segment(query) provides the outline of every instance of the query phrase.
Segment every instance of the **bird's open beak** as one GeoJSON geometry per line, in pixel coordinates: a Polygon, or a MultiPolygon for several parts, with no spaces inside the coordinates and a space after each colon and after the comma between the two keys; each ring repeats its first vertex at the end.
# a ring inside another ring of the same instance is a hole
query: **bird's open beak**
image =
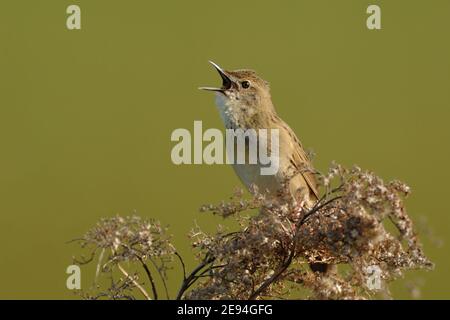
{"type": "Polygon", "coordinates": [[[232,85],[232,81],[226,71],[221,68],[220,66],[215,63],[211,61],[209,61],[214,67],[218,72],[222,79],[222,86],[221,88],[209,87],[201,87],[198,89],[210,91],[224,92],[229,89],[230,89],[232,85]]]}

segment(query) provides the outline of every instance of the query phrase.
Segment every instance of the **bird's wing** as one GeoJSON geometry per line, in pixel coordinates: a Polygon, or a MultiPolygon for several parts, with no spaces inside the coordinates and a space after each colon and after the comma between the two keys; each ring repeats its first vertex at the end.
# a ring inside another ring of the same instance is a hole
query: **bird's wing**
{"type": "Polygon", "coordinates": [[[299,141],[298,146],[295,150],[293,156],[293,163],[297,170],[299,170],[307,183],[309,187],[316,197],[319,200],[319,195],[316,178],[314,172],[312,172],[313,168],[312,165],[299,141]],[[309,167],[312,170],[308,170],[309,167]]]}
{"type": "Polygon", "coordinates": [[[292,143],[294,143],[293,148],[293,153],[291,157],[291,163],[294,167],[294,168],[300,172],[307,184],[318,200],[320,199],[318,189],[316,178],[314,172],[312,172],[313,168],[311,163],[301,143],[293,131],[285,122],[280,119],[282,127],[286,130],[291,139],[292,143]],[[309,167],[312,170],[308,170],[309,167]]]}

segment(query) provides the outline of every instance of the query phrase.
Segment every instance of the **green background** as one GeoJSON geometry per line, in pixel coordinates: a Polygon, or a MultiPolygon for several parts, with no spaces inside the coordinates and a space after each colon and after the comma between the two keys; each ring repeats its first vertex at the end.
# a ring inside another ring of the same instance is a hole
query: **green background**
{"type": "MultiPolygon", "coordinates": [[[[347,165],[356,164],[376,172],[387,180],[397,178],[408,183],[414,192],[406,204],[421,233],[426,253],[437,264],[434,272],[412,272],[392,286],[395,298],[409,298],[407,283],[414,280],[422,283],[422,298],[450,298],[449,214],[448,210],[450,86],[450,1],[288,1],[124,1],[98,0],[74,1],[51,0],[35,1],[1,0],[0,10],[0,298],[74,298],[73,293],[65,288],[66,270],[78,248],[65,242],[81,235],[101,217],[130,214],[135,210],[142,216],[157,218],[170,225],[176,245],[186,258],[192,255],[185,235],[196,221],[210,231],[223,220],[197,212],[200,205],[226,199],[240,183],[229,166],[174,166],[170,160],[171,132],[178,127],[192,129],[194,120],[203,120],[204,128],[223,128],[211,95],[197,90],[197,86],[220,84],[218,76],[207,62],[210,58],[227,68],[253,68],[271,83],[273,99],[279,113],[293,128],[305,146],[316,151],[315,166],[324,171],[332,160],[347,165]],[[69,31],[66,27],[66,7],[71,4],[79,4],[82,11],[82,31],[69,31]],[[382,10],[382,31],[371,31],[366,28],[366,9],[369,4],[379,4],[382,10]]],[[[82,286],[89,286],[94,272],[83,268],[82,286]]],[[[180,272],[172,277],[171,290],[178,288],[180,272]]],[[[193,266],[194,260],[188,259],[188,267],[193,266]]]]}

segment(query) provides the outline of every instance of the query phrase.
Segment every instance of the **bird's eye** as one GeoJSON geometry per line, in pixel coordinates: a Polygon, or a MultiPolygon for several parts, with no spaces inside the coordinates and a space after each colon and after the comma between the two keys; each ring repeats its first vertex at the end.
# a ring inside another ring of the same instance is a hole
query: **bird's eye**
{"type": "Polygon", "coordinates": [[[250,86],[250,82],[248,81],[243,81],[241,84],[241,85],[244,89],[248,89],[250,86]]]}

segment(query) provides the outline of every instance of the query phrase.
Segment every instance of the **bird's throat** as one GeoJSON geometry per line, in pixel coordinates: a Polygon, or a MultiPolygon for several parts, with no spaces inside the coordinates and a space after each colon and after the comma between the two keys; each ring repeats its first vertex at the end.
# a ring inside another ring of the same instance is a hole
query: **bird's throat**
{"type": "Polygon", "coordinates": [[[230,98],[223,94],[218,92],[216,95],[216,104],[219,111],[220,116],[224,124],[226,129],[234,129],[243,128],[243,122],[240,115],[239,109],[239,105],[230,98]]]}

